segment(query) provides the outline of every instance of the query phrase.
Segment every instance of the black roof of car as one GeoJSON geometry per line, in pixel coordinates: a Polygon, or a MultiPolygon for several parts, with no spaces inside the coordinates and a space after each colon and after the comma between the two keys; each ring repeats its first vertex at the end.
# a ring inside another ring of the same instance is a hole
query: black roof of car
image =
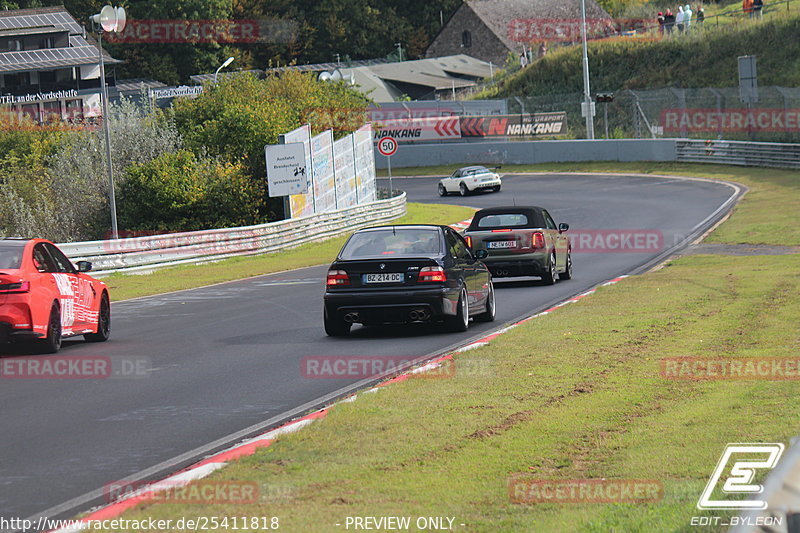
{"type": "Polygon", "coordinates": [[[520,228],[540,228],[545,226],[543,212],[544,208],[536,206],[499,206],[479,210],[474,216],[467,231],[479,231],[483,229],[478,226],[479,221],[483,218],[493,215],[510,214],[523,214],[528,217],[529,223],[520,228]]]}
{"type": "Polygon", "coordinates": [[[376,226],[365,228],[360,229],[355,232],[360,232],[376,230],[383,230],[395,228],[401,228],[434,229],[446,227],[441,225],[427,224],[397,224],[393,225],[389,224],[389,225],[376,226]]]}
{"type": "Polygon", "coordinates": [[[538,206],[498,206],[496,207],[485,208],[476,212],[476,216],[480,214],[496,214],[515,213],[536,212],[541,213],[545,209],[538,206]]]}

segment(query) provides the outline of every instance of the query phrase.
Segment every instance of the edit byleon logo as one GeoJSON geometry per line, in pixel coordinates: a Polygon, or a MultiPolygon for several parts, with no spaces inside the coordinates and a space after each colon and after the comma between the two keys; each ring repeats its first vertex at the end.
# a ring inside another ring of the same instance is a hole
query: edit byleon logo
{"type": "Polygon", "coordinates": [[[760,470],[772,470],[777,464],[784,450],[784,445],[780,443],[750,444],[746,443],[728,444],[717,465],[697,504],[697,508],[701,510],[762,510],[767,508],[767,502],[752,496],[763,493],[764,487],[760,484],[754,483],[754,478],[760,470]],[[750,496],[750,499],[735,499],[736,496],[750,496]]]}

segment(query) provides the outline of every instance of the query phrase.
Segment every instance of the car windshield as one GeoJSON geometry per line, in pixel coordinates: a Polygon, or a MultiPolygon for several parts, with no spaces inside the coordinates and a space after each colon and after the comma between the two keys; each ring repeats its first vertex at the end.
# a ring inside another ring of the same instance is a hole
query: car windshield
{"type": "Polygon", "coordinates": [[[354,234],[345,246],[340,255],[341,259],[349,260],[377,258],[435,256],[441,254],[439,230],[431,228],[386,228],[386,229],[366,231],[354,234]]]}
{"type": "Polygon", "coordinates": [[[478,221],[478,227],[483,228],[504,228],[525,226],[528,225],[528,218],[525,214],[517,213],[509,213],[505,214],[495,214],[485,216],[478,221]]]}
{"type": "Polygon", "coordinates": [[[24,243],[16,244],[0,244],[0,270],[17,269],[21,267],[22,256],[24,248],[24,243]]]}

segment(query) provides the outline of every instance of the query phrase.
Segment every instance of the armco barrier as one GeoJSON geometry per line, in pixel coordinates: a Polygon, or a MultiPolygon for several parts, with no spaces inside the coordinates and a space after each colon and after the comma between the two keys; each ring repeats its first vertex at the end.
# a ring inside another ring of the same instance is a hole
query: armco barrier
{"type": "Polygon", "coordinates": [[[677,145],[677,162],[695,162],[750,166],[755,166],[800,169],[800,144],[751,142],[712,140],[706,141],[694,140],[678,140],[677,145]]]}
{"type": "MultiPolygon", "coordinates": [[[[483,164],[490,165],[566,162],[611,161],[695,162],[783,168],[800,168],[800,144],[767,143],[717,140],[709,141],[682,139],[613,139],[607,140],[520,141],[420,144],[402,144],[391,160],[393,168],[445,165],[483,164]]],[[[377,168],[386,168],[386,157],[377,154],[375,158],[377,168]]]]}
{"type": "Polygon", "coordinates": [[[213,261],[230,257],[256,254],[281,250],[364,227],[385,223],[404,215],[406,211],[406,194],[402,194],[392,198],[334,211],[266,224],[245,227],[156,235],[110,240],[59,244],[61,248],[72,261],[86,260],[93,262],[93,272],[101,275],[116,272],[143,273],[167,266],[213,261]]]}

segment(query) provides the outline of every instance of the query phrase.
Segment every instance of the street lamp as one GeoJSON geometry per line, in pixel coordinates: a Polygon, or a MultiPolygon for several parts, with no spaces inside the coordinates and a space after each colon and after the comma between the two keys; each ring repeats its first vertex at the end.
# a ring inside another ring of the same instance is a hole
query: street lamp
{"type": "Polygon", "coordinates": [[[585,0],[581,0],[581,30],[583,50],[583,70],[584,92],[584,101],[582,109],[586,122],[587,139],[594,139],[593,108],[593,103],[591,98],[589,80],[589,72],[587,42],[586,15],[585,0]]]}
{"type": "Polygon", "coordinates": [[[90,17],[90,21],[94,24],[98,34],[99,59],[102,100],[103,121],[109,183],[109,200],[111,213],[112,231],[112,239],[117,239],[119,236],[116,211],[115,192],[111,154],[110,131],[108,108],[108,93],[105,76],[103,51],[102,46],[102,38],[103,32],[122,32],[126,24],[126,14],[124,8],[120,7],[115,8],[110,5],[106,5],[102,8],[100,13],[90,17]]]}
{"type": "Polygon", "coordinates": [[[215,72],[214,77],[214,84],[218,83],[217,82],[217,77],[219,72],[224,68],[228,66],[234,61],[234,57],[230,57],[226,60],[225,60],[215,72]]]}

